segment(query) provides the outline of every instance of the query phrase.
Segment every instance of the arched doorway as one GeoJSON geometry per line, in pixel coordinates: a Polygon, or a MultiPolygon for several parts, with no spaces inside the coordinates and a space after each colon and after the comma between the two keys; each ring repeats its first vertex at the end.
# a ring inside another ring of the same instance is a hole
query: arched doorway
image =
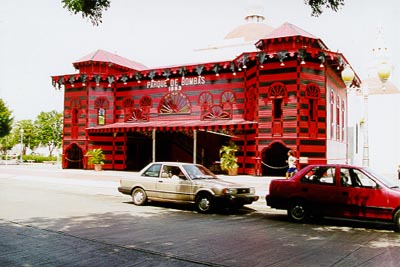
{"type": "Polygon", "coordinates": [[[66,149],[65,153],[64,160],[64,168],[71,169],[83,169],[83,152],[81,148],[76,144],[72,144],[66,149]]]}
{"type": "Polygon", "coordinates": [[[287,161],[286,163],[288,157],[287,153],[290,149],[285,146],[280,142],[274,142],[267,148],[263,150],[262,155],[262,176],[285,176],[288,166],[287,161]]]}

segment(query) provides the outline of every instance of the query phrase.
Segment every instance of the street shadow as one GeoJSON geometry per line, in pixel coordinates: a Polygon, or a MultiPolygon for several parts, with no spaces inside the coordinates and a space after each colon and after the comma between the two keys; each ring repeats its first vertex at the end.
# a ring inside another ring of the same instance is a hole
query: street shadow
{"type": "MultiPolygon", "coordinates": [[[[145,206],[134,206],[132,202],[124,202],[133,208],[106,212],[90,213],[83,215],[59,218],[35,217],[10,223],[15,226],[13,237],[17,239],[21,239],[18,243],[21,248],[29,251],[35,243],[35,248],[61,244],[60,238],[75,239],[68,244],[76,247],[77,241],[86,243],[77,247],[88,249],[93,246],[102,245],[109,256],[117,258],[126,257],[128,263],[132,256],[131,252],[143,252],[147,255],[161,255],[160,263],[167,258],[188,259],[192,262],[200,262],[208,266],[260,266],[259,257],[263,257],[263,266],[273,266],[277,259],[281,259],[285,261],[283,266],[296,266],[303,258],[289,257],[289,255],[304,255],[304,248],[321,249],[329,242],[335,244],[345,240],[349,233],[356,238],[352,244],[368,248],[370,253],[373,248],[377,253],[381,253],[383,249],[400,248],[400,242],[398,236],[380,225],[376,226],[359,222],[344,222],[328,218],[316,223],[303,224],[289,223],[284,213],[273,213],[276,211],[259,212],[247,207],[241,209],[233,215],[221,213],[201,214],[185,205],[178,205],[174,203],[164,203],[152,202],[145,206]],[[20,234],[27,229],[43,230],[33,234],[29,246],[23,247],[26,234],[20,234]],[[272,254],[272,247],[281,252],[288,251],[287,255],[272,254]],[[53,234],[59,237],[51,240],[43,238],[53,234]],[[270,254],[264,251],[270,247],[270,254]],[[258,257],[252,256],[253,251],[258,257]]],[[[356,266],[351,257],[345,257],[349,252],[338,249],[339,257],[343,258],[342,266],[356,266]]],[[[10,229],[0,227],[0,236],[6,236],[10,229]]],[[[56,255],[60,256],[67,250],[62,243],[58,249],[64,249],[56,255]]],[[[393,262],[400,260],[400,254],[393,253],[393,262]]],[[[321,265],[333,266],[327,257],[321,265]]],[[[191,266],[182,264],[178,266],[191,266]]]]}
{"type": "MultiPolygon", "coordinates": [[[[169,209],[171,210],[182,211],[198,213],[196,209],[195,204],[191,203],[179,202],[156,201],[152,200],[147,202],[144,206],[151,206],[161,208],[169,209]]],[[[238,209],[229,207],[216,206],[212,212],[213,214],[228,215],[241,215],[250,214],[256,212],[256,210],[246,206],[244,206],[238,209]]],[[[142,206],[135,206],[132,201],[127,201],[122,203],[132,205],[139,208],[142,206]]]]}
{"type": "MultiPolygon", "coordinates": [[[[320,217],[310,217],[305,223],[300,225],[308,225],[311,227],[319,227],[327,229],[330,227],[335,227],[335,229],[340,229],[341,226],[346,232],[349,228],[356,229],[378,230],[389,231],[394,231],[394,224],[390,222],[380,221],[371,221],[351,219],[340,218],[328,217],[318,218],[320,217]]],[[[300,223],[290,222],[290,221],[286,213],[277,214],[275,213],[263,213],[264,220],[265,219],[277,222],[281,221],[282,222],[287,222],[291,223],[295,225],[300,223]]]]}
{"type": "Polygon", "coordinates": [[[379,221],[368,221],[351,219],[335,218],[328,217],[324,218],[320,218],[316,219],[316,218],[310,220],[310,224],[326,227],[332,226],[335,227],[349,227],[355,229],[362,229],[377,230],[394,231],[394,224],[389,222],[379,221]]]}

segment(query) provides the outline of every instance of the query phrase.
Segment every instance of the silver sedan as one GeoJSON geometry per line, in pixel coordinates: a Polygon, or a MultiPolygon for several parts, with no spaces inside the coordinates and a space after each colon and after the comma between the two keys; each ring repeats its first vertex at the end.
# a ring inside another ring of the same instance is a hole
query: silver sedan
{"type": "Polygon", "coordinates": [[[250,204],[259,198],[255,193],[254,187],[250,187],[222,180],[215,176],[212,172],[202,165],[197,164],[173,162],[155,162],[148,165],[137,174],[121,179],[118,191],[132,196],[133,203],[136,205],[144,205],[149,200],[162,201],[185,202],[194,203],[198,211],[202,213],[209,213],[218,205],[224,208],[238,209],[246,204],[250,204]]]}

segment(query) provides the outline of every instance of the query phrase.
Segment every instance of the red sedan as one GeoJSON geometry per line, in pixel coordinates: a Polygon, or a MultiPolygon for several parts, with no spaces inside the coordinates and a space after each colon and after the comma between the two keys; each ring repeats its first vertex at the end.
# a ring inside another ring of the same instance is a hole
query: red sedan
{"type": "Polygon", "coordinates": [[[287,210],[289,219],[295,222],[304,222],[310,215],[318,217],[328,216],[335,217],[378,220],[395,222],[395,232],[400,232],[400,183],[396,180],[383,177],[375,173],[369,168],[345,165],[329,164],[327,165],[313,165],[307,166],[290,179],[280,179],[272,180],[270,184],[269,193],[266,197],[267,205],[273,208],[287,210]]]}

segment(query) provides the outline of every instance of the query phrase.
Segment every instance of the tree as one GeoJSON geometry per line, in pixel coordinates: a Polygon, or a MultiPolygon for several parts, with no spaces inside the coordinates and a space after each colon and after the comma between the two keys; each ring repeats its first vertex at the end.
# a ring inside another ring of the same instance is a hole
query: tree
{"type": "Polygon", "coordinates": [[[0,139],[0,148],[1,154],[6,154],[8,150],[11,150],[16,143],[15,144],[15,139],[14,139],[12,134],[8,134],[8,135],[1,138],[0,139]]]}
{"type": "Polygon", "coordinates": [[[102,13],[110,7],[110,0],[62,0],[63,7],[67,9],[74,14],[81,13],[82,17],[90,20],[94,26],[98,26],[102,21],[102,13]]]}
{"type": "Polygon", "coordinates": [[[323,7],[330,9],[336,12],[337,12],[340,7],[343,6],[344,6],[344,1],[346,0],[304,0],[305,4],[309,5],[311,7],[312,11],[311,15],[317,17],[323,13],[323,7]]]}
{"type": "Polygon", "coordinates": [[[16,126],[13,130],[13,135],[14,143],[16,144],[20,142],[21,135],[23,139],[22,141],[23,145],[23,155],[27,154],[26,153],[26,148],[34,149],[38,147],[41,141],[41,137],[39,134],[39,130],[38,128],[32,120],[22,120],[18,122],[17,121],[16,126]],[[21,128],[23,131],[22,135],[21,133],[21,128]]]}
{"type": "MultiPolygon", "coordinates": [[[[87,18],[91,21],[93,25],[98,26],[102,21],[102,15],[103,11],[107,10],[110,6],[111,0],[62,0],[63,7],[67,9],[74,14],[81,13],[83,18],[87,18]]],[[[311,15],[317,17],[323,13],[323,7],[330,9],[337,12],[340,7],[344,5],[344,0],[304,0],[305,4],[311,7],[312,11],[311,15]]]]}
{"type": "Polygon", "coordinates": [[[0,138],[7,136],[11,131],[12,127],[13,119],[13,117],[11,117],[12,113],[7,107],[1,98],[0,99],[0,138]]]}
{"type": "Polygon", "coordinates": [[[35,124],[37,128],[39,138],[42,145],[46,145],[48,148],[51,157],[55,148],[59,148],[61,146],[62,138],[62,124],[63,126],[62,114],[54,110],[49,112],[41,112],[37,117],[35,124]]]}

